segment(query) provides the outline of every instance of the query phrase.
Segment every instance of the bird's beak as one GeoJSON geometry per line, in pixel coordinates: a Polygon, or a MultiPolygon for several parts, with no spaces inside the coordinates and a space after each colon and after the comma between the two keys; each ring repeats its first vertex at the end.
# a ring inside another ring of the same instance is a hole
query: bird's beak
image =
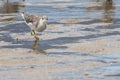
{"type": "Polygon", "coordinates": [[[44,19],[48,20],[48,17],[47,16],[43,16],[44,19]]]}
{"type": "Polygon", "coordinates": [[[48,17],[46,15],[46,20],[48,20],[48,17]]]}

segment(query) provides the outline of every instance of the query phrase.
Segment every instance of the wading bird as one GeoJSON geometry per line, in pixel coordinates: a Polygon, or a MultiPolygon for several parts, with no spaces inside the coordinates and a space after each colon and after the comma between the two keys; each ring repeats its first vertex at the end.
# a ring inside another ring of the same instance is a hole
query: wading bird
{"type": "Polygon", "coordinates": [[[36,33],[37,32],[42,32],[46,29],[47,25],[47,23],[48,17],[46,16],[40,16],[42,17],[35,15],[30,14],[22,13],[21,14],[26,24],[30,27],[31,31],[31,36],[33,36],[36,42],[37,40],[38,42],[39,38],[36,33]]]}

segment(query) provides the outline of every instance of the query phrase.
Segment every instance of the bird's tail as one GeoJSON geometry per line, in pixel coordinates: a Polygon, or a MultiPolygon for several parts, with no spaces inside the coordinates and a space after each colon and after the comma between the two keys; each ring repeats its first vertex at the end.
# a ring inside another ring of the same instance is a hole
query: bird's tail
{"type": "Polygon", "coordinates": [[[20,13],[25,23],[27,24],[26,20],[25,19],[25,13],[23,12],[21,13],[20,13]]]}
{"type": "Polygon", "coordinates": [[[23,19],[24,19],[24,12],[22,13],[20,13],[23,19]]]}

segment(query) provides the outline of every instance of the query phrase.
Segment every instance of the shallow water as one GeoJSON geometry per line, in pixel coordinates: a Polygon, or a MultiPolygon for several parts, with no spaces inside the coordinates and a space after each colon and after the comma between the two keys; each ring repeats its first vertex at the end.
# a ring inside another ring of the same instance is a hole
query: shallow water
{"type": "MultiPolygon", "coordinates": [[[[105,2],[105,1],[100,4],[96,2],[93,3],[92,0],[91,1],[89,0],[68,0],[65,2],[61,0],[59,1],[55,0],[51,1],[47,0],[46,1],[42,0],[38,1],[39,0],[26,0],[24,3],[23,1],[21,6],[20,7],[19,3],[3,3],[0,9],[1,13],[14,13],[18,12],[16,13],[24,12],[40,15],[45,15],[49,16],[49,22],[54,23],[59,22],[59,20],[64,19],[72,19],[76,18],[79,19],[83,18],[87,19],[86,18],[103,20],[104,22],[113,22],[114,20],[118,20],[119,18],[119,10],[120,12],[119,7],[120,7],[119,5],[120,1],[119,0],[115,0],[115,1],[111,3],[112,2],[105,2]],[[105,20],[104,21],[103,19],[107,19],[105,20]]],[[[15,2],[15,0],[10,1],[13,2],[15,2]]]]}
{"type": "Polygon", "coordinates": [[[10,4],[1,2],[0,5],[0,18],[1,16],[0,23],[0,80],[19,80],[17,79],[26,80],[80,80],[78,79],[87,80],[106,80],[110,79],[115,80],[120,80],[120,56],[119,52],[120,28],[119,19],[120,21],[119,13],[120,15],[120,5],[119,7],[120,0],[114,0],[113,3],[109,2],[102,2],[96,3],[95,0],[66,0],[64,3],[64,0],[27,0],[24,2],[14,2],[18,0],[11,0],[10,4]],[[33,38],[29,35],[30,30],[23,21],[20,15],[21,12],[25,12],[33,14],[42,15],[46,15],[49,17],[47,30],[42,33],[37,34],[44,39],[38,42],[34,42],[33,38]],[[81,50],[77,49],[79,46],[81,50]]]}

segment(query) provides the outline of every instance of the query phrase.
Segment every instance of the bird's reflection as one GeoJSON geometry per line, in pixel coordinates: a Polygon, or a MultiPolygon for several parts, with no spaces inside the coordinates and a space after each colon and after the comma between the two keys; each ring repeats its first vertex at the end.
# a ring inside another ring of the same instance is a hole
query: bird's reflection
{"type": "Polygon", "coordinates": [[[15,15],[18,14],[16,13],[23,12],[25,8],[24,2],[25,3],[24,1],[20,2],[20,1],[13,2],[9,0],[3,0],[3,2],[0,2],[1,3],[0,8],[0,15],[1,13],[0,18],[1,18],[0,21],[16,21],[17,20],[19,15],[15,15]],[[13,14],[14,13],[16,14],[13,14]]]}
{"type": "Polygon", "coordinates": [[[35,40],[33,45],[30,47],[32,48],[34,53],[39,54],[47,54],[47,52],[43,50],[39,49],[38,50],[39,44],[38,42],[40,42],[35,40]]]}
{"type": "Polygon", "coordinates": [[[103,3],[103,10],[104,8],[103,17],[103,21],[106,22],[114,22],[114,17],[113,19],[114,13],[115,6],[114,8],[113,3],[112,1],[107,1],[103,3]]]}
{"type": "Polygon", "coordinates": [[[102,16],[101,20],[104,22],[109,22],[110,23],[114,22],[115,11],[115,7],[113,1],[111,0],[107,0],[103,2],[101,2],[98,0],[97,0],[96,4],[98,5],[91,6],[87,6],[87,10],[88,12],[101,11],[102,12],[102,16]]]}
{"type": "Polygon", "coordinates": [[[23,5],[24,2],[9,2],[9,1],[7,1],[2,3],[2,6],[0,7],[0,13],[18,13],[20,10],[25,7],[25,5],[23,5]],[[22,5],[21,5],[22,4],[22,5]]]}

